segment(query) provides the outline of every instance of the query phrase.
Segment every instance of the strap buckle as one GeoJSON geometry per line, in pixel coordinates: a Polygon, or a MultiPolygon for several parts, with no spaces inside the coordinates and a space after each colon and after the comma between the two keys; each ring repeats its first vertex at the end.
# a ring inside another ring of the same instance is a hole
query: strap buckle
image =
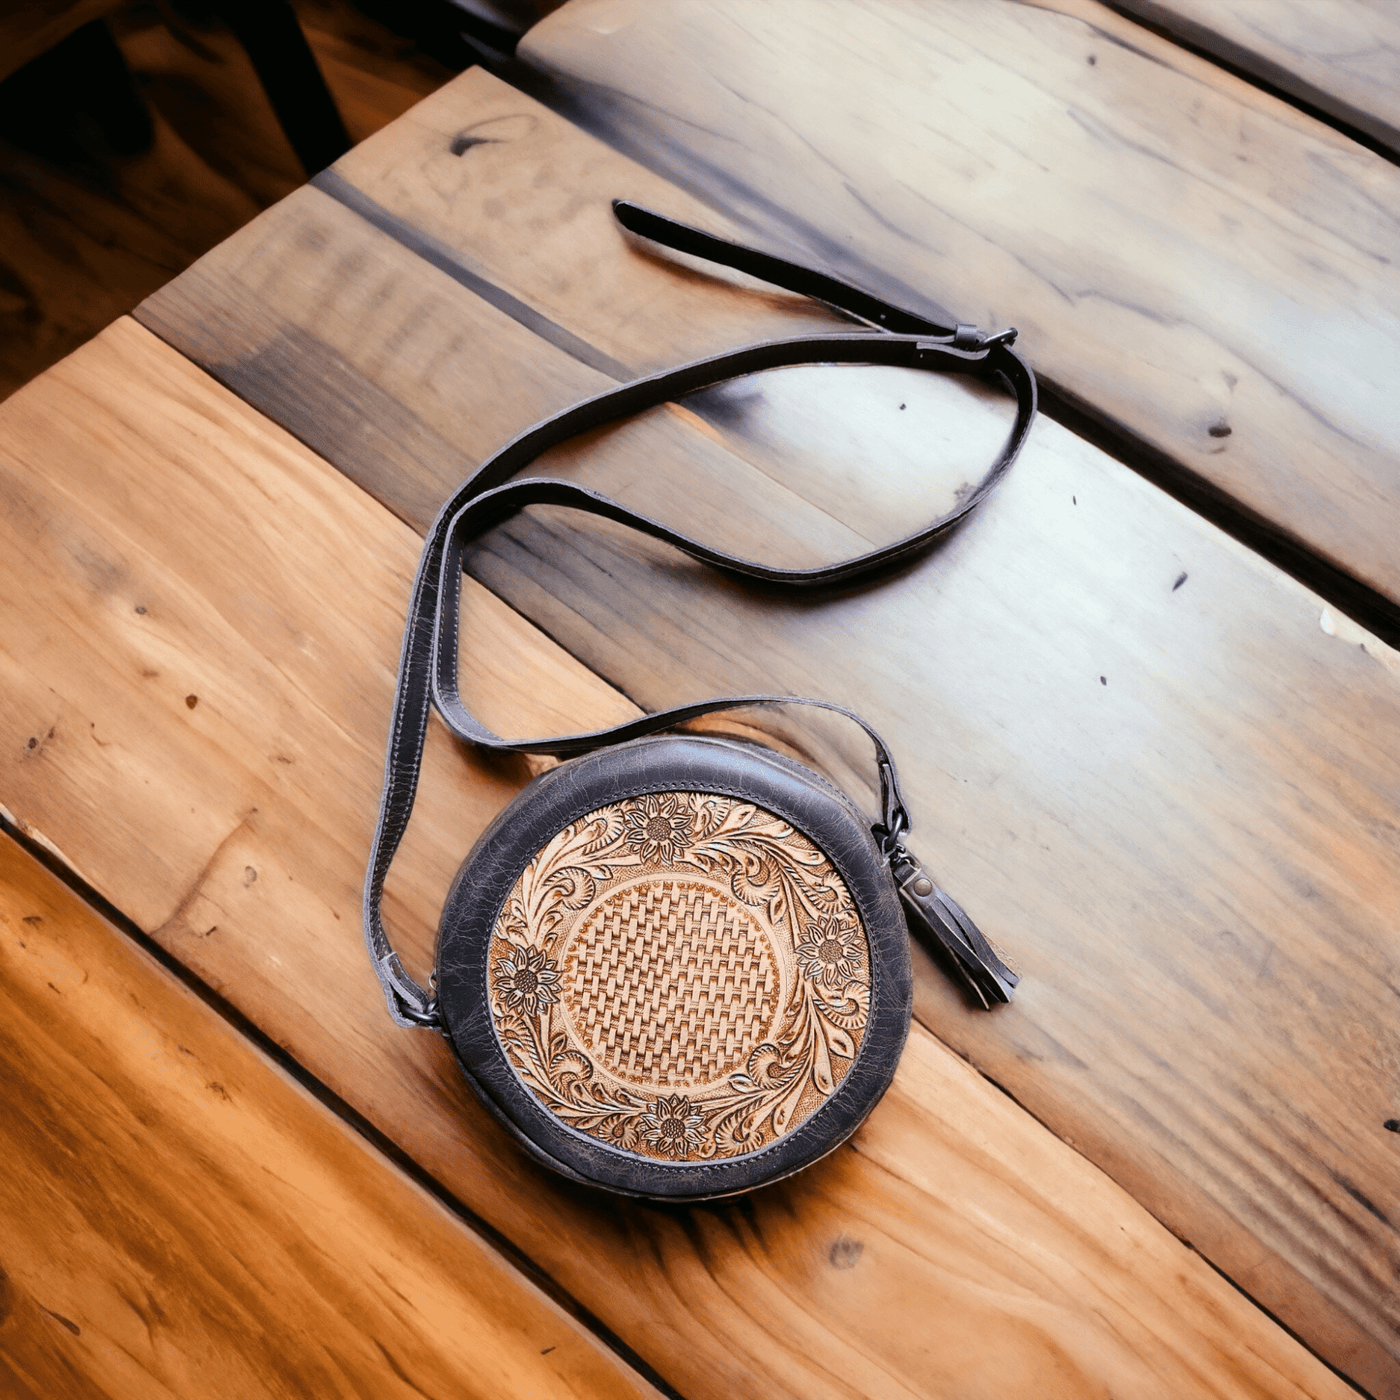
{"type": "Polygon", "coordinates": [[[405,973],[397,952],[391,951],[379,959],[378,966],[381,981],[390,1000],[390,1012],[402,1025],[445,1031],[437,997],[426,992],[405,973]]]}
{"type": "Polygon", "coordinates": [[[895,852],[903,850],[902,835],[910,829],[909,815],[904,805],[893,763],[886,757],[879,757],[877,763],[881,785],[881,822],[874,830],[881,853],[893,861],[895,852]]]}
{"type": "Polygon", "coordinates": [[[954,348],[962,350],[987,350],[999,345],[1011,346],[1019,334],[1017,328],[1010,327],[994,333],[984,333],[974,325],[960,323],[955,326],[951,343],[954,348]]]}

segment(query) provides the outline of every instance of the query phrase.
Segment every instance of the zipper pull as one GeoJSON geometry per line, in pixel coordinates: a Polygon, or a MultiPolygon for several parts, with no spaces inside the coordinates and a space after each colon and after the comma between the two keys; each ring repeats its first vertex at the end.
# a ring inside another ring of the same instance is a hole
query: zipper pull
{"type": "Polygon", "coordinates": [[[932,941],[948,969],[985,1010],[995,1003],[1008,1003],[1020,978],[1001,959],[963,909],[934,882],[917,859],[900,843],[889,853],[890,864],[912,933],[925,943],[932,941]]]}

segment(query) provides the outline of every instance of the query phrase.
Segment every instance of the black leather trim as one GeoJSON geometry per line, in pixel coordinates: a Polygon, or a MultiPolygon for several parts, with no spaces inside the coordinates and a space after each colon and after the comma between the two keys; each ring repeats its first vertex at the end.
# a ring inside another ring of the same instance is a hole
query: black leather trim
{"type": "Polygon", "coordinates": [[[447,1032],[464,1071],[483,1101],[537,1159],[573,1178],[617,1192],[658,1199],[695,1200],[743,1191],[799,1170],[841,1145],[869,1114],[890,1083],[908,1032],[913,997],[906,922],[888,865],[872,836],[871,823],[845,795],[803,766],[753,746],[708,737],[644,738],[566,762],[537,779],[487,828],[458,873],[444,905],[437,954],[438,999],[447,1032]],[[871,950],[871,1003],[866,1032],[857,1058],[827,1103],[780,1141],[755,1153],[720,1161],[664,1163],[614,1148],[570,1128],[546,1110],[516,1076],[499,1045],[487,1003],[487,964],[491,932],[506,898],[527,861],[569,822],[613,801],[662,790],[708,791],[742,797],[782,816],[824,850],[851,892],[865,926],[871,950]]]}

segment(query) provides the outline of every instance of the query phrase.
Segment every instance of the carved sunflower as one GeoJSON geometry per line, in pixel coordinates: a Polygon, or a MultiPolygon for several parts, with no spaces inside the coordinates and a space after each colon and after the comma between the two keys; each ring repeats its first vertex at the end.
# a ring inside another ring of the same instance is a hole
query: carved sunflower
{"type": "Polygon", "coordinates": [[[859,928],[854,924],[845,922],[838,916],[816,917],[804,927],[805,938],[797,947],[797,956],[804,972],[825,987],[842,987],[849,981],[859,962],[859,928]]]}
{"type": "Polygon", "coordinates": [[[650,1111],[641,1117],[640,1124],[646,1143],[658,1151],[673,1158],[685,1157],[703,1141],[703,1120],[700,1114],[693,1112],[690,1097],[679,1095],[658,1098],[650,1111]]]}
{"type": "Polygon", "coordinates": [[[537,948],[512,948],[511,956],[497,961],[494,988],[496,995],[505,1006],[532,1016],[538,1014],[541,1007],[559,1002],[558,986],[560,975],[554,960],[548,960],[537,948]]]}
{"type": "Polygon", "coordinates": [[[693,841],[693,813],[679,793],[649,794],[631,805],[625,814],[623,836],[632,849],[645,860],[671,864],[687,851],[693,841]]]}

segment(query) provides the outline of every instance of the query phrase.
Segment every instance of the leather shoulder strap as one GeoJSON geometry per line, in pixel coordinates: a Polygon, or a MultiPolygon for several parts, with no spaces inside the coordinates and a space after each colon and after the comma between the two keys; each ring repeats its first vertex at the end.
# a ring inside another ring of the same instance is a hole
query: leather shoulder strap
{"type": "MultiPolygon", "coordinates": [[[[922,550],[975,510],[1021,451],[1036,411],[1034,374],[1011,348],[1014,330],[986,337],[969,325],[943,329],[826,276],[673,222],[638,206],[618,202],[614,207],[623,226],[678,248],[754,273],[782,287],[806,293],[882,327],[893,320],[906,329],[824,334],[757,343],[638,379],[583,401],[525,430],[486,461],[443,505],[428,535],[413,587],[400,662],[382,800],[367,873],[363,907],[365,939],[392,1017],[401,1026],[439,1026],[435,998],[404,971],[382,925],[381,906],[386,875],[411,816],[431,704],[460,738],[494,750],[572,755],[650,734],[707,713],[761,703],[801,704],[838,712],[862,727],[872,740],[882,789],[882,818],[876,831],[888,856],[914,863],[900,841],[909,824],[892,758],[877,732],[858,715],[829,701],[768,695],[729,697],[676,707],[601,730],[523,740],[502,740],[468,712],[457,689],[460,595],[464,550],[472,539],[530,504],[564,506],[613,520],[667,543],[718,569],[780,585],[808,588],[856,579],[922,550]],[[509,480],[547,449],[590,429],[735,377],[761,370],[812,363],[889,365],[977,375],[1000,382],[1016,399],[1016,415],[1006,443],[979,483],[951,511],[901,539],[846,560],[807,569],[783,568],[744,559],[706,545],[574,482],[548,478],[509,480]]],[[[977,963],[978,995],[1004,1000],[1015,980],[964,916],[945,918],[940,905],[934,931],[962,963],[977,963]]]]}

